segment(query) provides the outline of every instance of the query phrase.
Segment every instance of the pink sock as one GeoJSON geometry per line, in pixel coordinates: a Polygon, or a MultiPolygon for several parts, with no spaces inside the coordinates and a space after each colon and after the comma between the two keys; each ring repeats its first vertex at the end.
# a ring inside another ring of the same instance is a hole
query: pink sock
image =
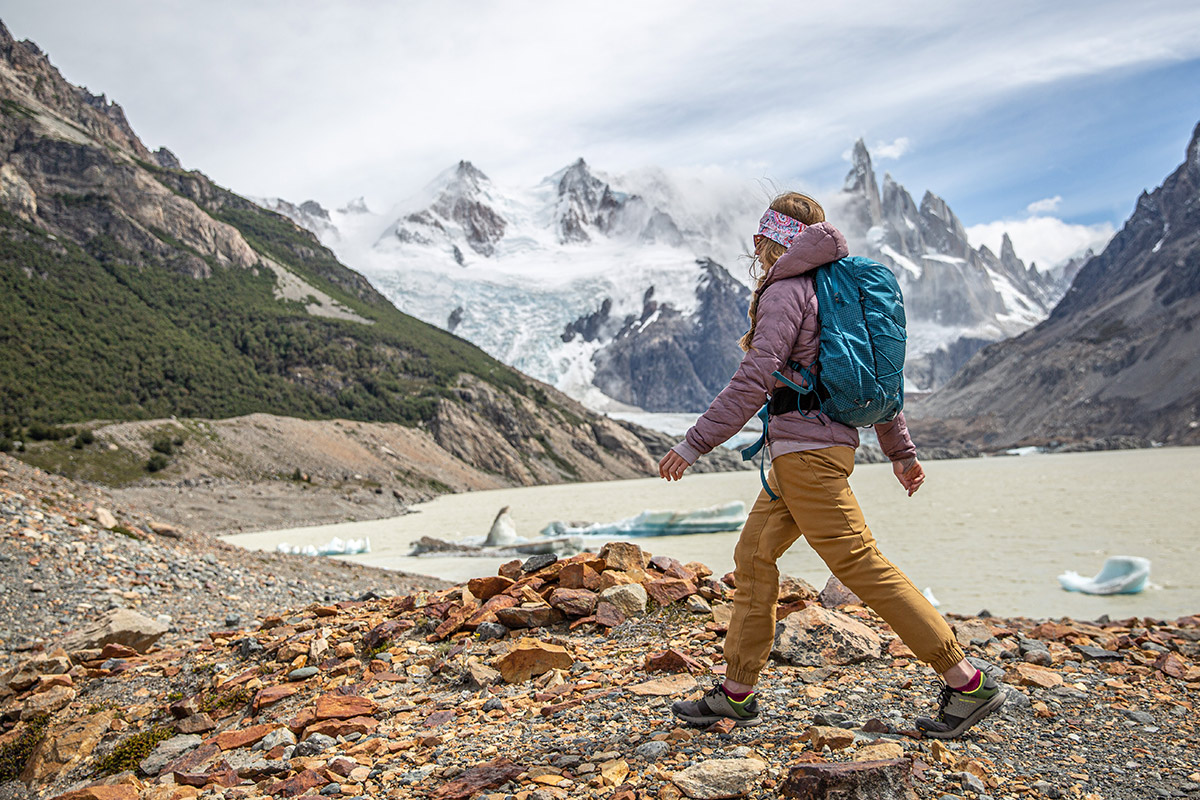
{"type": "Polygon", "coordinates": [[[983,673],[977,669],[974,676],[963,686],[950,686],[957,691],[969,693],[978,690],[981,686],[983,682],[983,673]]]}
{"type": "Polygon", "coordinates": [[[748,691],[739,693],[730,691],[723,683],[722,690],[728,698],[736,702],[743,702],[749,695],[753,694],[753,689],[748,691]]]}

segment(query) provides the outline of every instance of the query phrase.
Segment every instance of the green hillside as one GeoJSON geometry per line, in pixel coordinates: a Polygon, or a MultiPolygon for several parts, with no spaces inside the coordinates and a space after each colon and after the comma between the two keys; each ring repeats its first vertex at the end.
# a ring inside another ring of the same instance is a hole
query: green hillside
{"type": "MultiPolygon", "coordinates": [[[[433,404],[463,372],[527,393],[531,388],[517,374],[465,341],[401,313],[306,232],[286,220],[210,183],[203,175],[139,164],[175,193],[187,181],[193,201],[215,219],[234,225],[257,252],[271,257],[372,324],[312,316],[302,303],[275,299],[275,276],[268,270],[220,266],[212,256],[198,253],[162,231],[151,231],[162,245],[135,249],[118,244],[115,236],[99,232],[78,245],[0,210],[0,418],[21,424],[179,416],[224,417],[260,411],[311,418],[336,417],[415,424],[431,415],[433,404]],[[212,275],[200,279],[179,267],[180,256],[203,259],[212,275]]],[[[87,217],[95,227],[121,226],[121,213],[105,195],[60,195],[39,198],[48,217],[87,217]]]]}

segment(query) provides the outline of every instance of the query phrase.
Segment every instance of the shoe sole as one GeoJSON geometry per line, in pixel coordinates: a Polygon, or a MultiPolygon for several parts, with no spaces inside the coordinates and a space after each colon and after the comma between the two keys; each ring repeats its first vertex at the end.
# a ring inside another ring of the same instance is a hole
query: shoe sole
{"type": "Polygon", "coordinates": [[[736,727],[747,727],[757,725],[761,723],[761,717],[757,716],[750,718],[740,720],[732,717],[720,716],[720,715],[701,717],[684,715],[673,712],[675,718],[697,727],[701,726],[706,727],[722,720],[732,720],[736,727]]]}
{"type": "Polygon", "coordinates": [[[1002,706],[1007,698],[1007,688],[1001,688],[993,698],[979,708],[954,728],[946,731],[935,731],[920,729],[926,738],[944,739],[958,738],[963,733],[991,713],[1002,706]]]}

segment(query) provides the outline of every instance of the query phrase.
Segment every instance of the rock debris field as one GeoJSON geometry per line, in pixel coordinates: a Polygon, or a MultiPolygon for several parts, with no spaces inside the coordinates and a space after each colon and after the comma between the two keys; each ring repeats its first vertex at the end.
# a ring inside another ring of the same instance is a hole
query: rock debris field
{"type": "Polygon", "coordinates": [[[107,800],[316,796],[510,800],[687,798],[1121,798],[1200,797],[1200,755],[1195,704],[1200,686],[1200,617],[1092,621],[949,617],[963,648],[1005,670],[1008,698],[1003,708],[956,742],[921,739],[911,720],[931,710],[940,685],[881,621],[834,580],[820,592],[797,578],[782,580],[774,656],[759,685],[762,725],[689,728],[672,720],[669,704],[704,692],[723,670],[721,645],[735,591],[732,578],[620,543],[564,560],[539,555],[458,586],[375,571],[296,556],[270,560],[222,546],[199,534],[155,532],[150,520],[129,519],[114,507],[104,516],[82,488],[6,464],[0,479],[0,552],[4,555],[3,642],[9,665],[0,676],[0,798],[53,797],[107,800]]]}

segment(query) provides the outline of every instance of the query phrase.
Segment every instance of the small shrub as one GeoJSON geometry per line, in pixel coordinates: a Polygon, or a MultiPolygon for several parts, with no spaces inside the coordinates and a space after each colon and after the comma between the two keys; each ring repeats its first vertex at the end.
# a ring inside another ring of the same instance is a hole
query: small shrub
{"type": "Polygon", "coordinates": [[[156,472],[165,468],[169,462],[168,458],[163,453],[154,453],[147,462],[145,467],[148,472],[156,472]]]}
{"type": "Polygon", "coordinates": [[[172,727],[166,726],[158,726],[128,737],[114,748],[109,754],[98,761],[95,774],[99,776],[110,775],[133,769],[152,752],[159,743],[173,735],[172,727]]]}
{"type": "Polygon", "coordinates": [[[240,688],[220,694],[210,694],[204,697],[200,704],[200,709],[206,713],[219,710],[235,708],[244,706],[250,702],[255,692],[245,687],[240,688]]]}
{"type": "Polygon", "coordinates": [[[49,719],[49,714],[43,714],[29,720],[25,728],[17,738],[0,747],[0,784],[18,779],[34,750],[46,735],[46,729],[49,719]]]}
{"type": "Polygon", "coordinates": [[[95,442],[95,438],[93,432],[89,430],[84,430],[76,437],[85,445],[90,445],[95,442]]]}
{"type": "Polygon", "coordinates": [[[174,446],[171,439],[168,437],[160,437],[153,442],[152,447],[157,452],[168,456],[174,454],[174,446]]]}
{"type": "Polygon", "coordinates": [[[0,452],[8,453],[12,452],[14,446],[14,442],[10,439],[6,438],[0,438],[0,452]]]}

